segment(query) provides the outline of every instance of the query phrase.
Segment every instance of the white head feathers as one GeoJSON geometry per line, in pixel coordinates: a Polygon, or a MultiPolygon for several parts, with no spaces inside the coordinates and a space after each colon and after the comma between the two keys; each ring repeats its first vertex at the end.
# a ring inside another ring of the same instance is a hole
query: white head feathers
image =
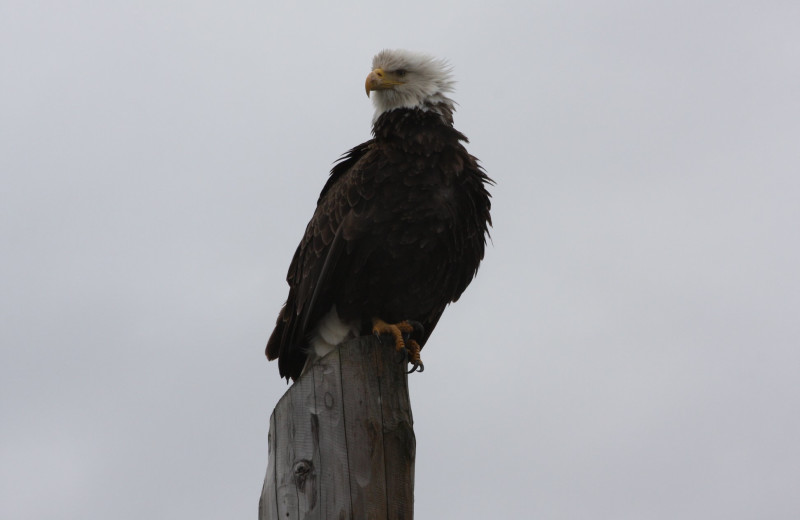
{"type": "Polygon", "coordinates": [[[416,108],[437,111],[444,106],[451,114],[455,104],[446,94],[453,91],[452,67],[445,61],[425,54],[401,50],[382,50],[373,59],[372,66],[373,70],[367,78],[367,93],[374,92],[373,103],[376,109],[374,119],[378,118],[384,112],[399,108],[416,108]]]}

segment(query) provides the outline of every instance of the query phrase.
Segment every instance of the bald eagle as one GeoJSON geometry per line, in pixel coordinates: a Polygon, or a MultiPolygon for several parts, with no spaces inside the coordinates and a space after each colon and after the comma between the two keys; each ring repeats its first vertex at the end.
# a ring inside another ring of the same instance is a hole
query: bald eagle
{"type": "Polygon", "coordinates": [[[266,357],[277,360],[281,377],[296,380],[315,358],[324,356],[346,339],[369,333],[390,336],[397,350],[407,350],[412,372],[424,368],[419,355],[448,304],[457,300],[476,274],[484,253],[490,219],[490,196],[486,187],[493,182],[463,144],[469,140],[453,127],[454,102],[448,97],[453,88],[451,68],[446,62],[427,55],[399,50],[383,50],[375,56],[365,86],[375,105],[371,139],[347,151],[333,167],[288,270],[289,295],[266,346],[266,357]]]}

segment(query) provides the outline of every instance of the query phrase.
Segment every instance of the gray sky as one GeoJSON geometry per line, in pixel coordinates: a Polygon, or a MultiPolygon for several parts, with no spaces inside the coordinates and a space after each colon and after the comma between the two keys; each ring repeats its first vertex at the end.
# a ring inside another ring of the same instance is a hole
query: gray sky
{"type": "Polygon", "coordinates": [[[265,2],[7,2],[0,6],[0,171],[2,178],[0,281],[0,517],[33,519],[254,518],[266,465],[268,416],[286,387],[262,351],[286,292],[285,272],[334,159],[369,136],[372,108],[362,88],[373,54],[384,47],[410,48],[451,59],[458,82],[456,124],[495,181],[493,244],[475,282],[444,317],[423,353],[427,371],[410,379],[417,440],[416,508],[417,518],[673,519],[678,518],[800,518],[800,236],[800,5],[796,2],[453,2],[412,2],[290,6],[265,2]]]}

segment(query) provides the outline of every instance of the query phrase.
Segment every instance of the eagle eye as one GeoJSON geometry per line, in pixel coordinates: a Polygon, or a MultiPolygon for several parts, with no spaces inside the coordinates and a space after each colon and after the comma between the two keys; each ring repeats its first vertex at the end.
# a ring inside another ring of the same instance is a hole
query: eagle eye
{"type": "Polygon", "coordinates": [[[408,70],[403,69],[399,69],[395,71],[395,74],[399,77],[403,77],[406,75],[407,71],[408,70]]]}

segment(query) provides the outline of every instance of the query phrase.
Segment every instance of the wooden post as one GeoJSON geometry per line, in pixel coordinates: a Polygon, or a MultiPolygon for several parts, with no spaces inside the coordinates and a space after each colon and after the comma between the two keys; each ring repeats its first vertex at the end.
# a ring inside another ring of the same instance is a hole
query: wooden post
{"type": "Polygon", "coordinates": [[[415,445],[405,363],[400,353],[387,344],[382,345],[376,337],[364,336],[345,343],[329,355],[319,360],[295,382],[279,401],[270,418],[269,439],[269,461],[259,506],[259,520],[316,519],[413,519],[413,501],[415,445]]]}

